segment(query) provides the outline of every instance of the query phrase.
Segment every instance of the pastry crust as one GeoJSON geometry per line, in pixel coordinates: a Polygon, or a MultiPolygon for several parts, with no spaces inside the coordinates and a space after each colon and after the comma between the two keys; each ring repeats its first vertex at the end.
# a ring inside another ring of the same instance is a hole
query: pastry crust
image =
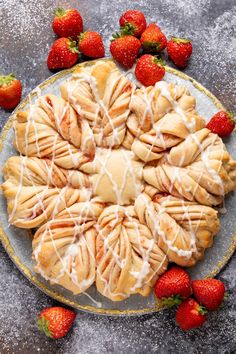
{"type": "Polygon", "coordinates": [[[148,296],[158,277],[166,270],[169,261],[184,266],[192,266],[204,256],[204,251],[211,246],[220,226],[217,212],[211,207],[222,203],[225,194],[236,188],[236,163],[231,157],[221,139],[206,129],[204,119],[197,114],[195,107],[196,102],[186,87],[159,81],[155,86],[138,88],[121,73],[112,61],[98,61],[94,65],[78,68],[61,87],[62,98],[51,94],[40,97],[24,112],[17,113],[14,124],[15,134],[14,145],[21,155],[10,157],[3,168],[4,182],[1,187],[7,201],[10,224],[23,228],[37,228],[33,240],[33,256],[36,271],[53,284],[59,284],[75,294],[83,293],[94,283],[101,294],[113,301],[121,301],[134,294],[148,296]]]}
{"type": "Polygon", "coordinates": [[[61,86],[61,91],[62,97],[68,101],[82,118],[88,121],[92,129],[97,146],[106,147],[111,147],[118,146],[123,142],[126,132],[126,122],[130,111],[129,106],[131,96],[136,86],[123,75],[122,75],[116,66],[113,62],[99,62],[93,66],[79,70],[72,75],[72,77],[61,86]]]}
{"type": "Polygon", "coordinates": [[[139,222],[133,207],[122,207],[118,205],[114,205],[105,209],[98,219],[98,235],[96,243],[96,256],[97,266],[96,285],[99,292],[113,301],[118,301],[123,300],[135,292],[145,296],[149,294],[159,275],[166,270],[168,262],[167,258],[158,246],[153,237],[151,232],[147,226],[139,222]]]}
{"type": "Polygon", "coordinates": [[[208,129],[204,128],[188,136],[185,140],[175,147],[173,147],[167,155],[165,160],[161,161],[156,167],[145,167],[143,174],[144,178],[147,183],[156,188],[157,193],[167,192],[177,197],[184,198],[190,201],[194,201],[204,205],[212,206],[220,204],[223,201],[224,195],[236,188],[236,163],[231,157],[227,151],[221,139],[215,134],[211,133],[208,129]]]}
{"type": "Polygon", "coordinates": [[[61,98],[52,95],[48,95],[40,98],[35,104],[31,106],[29,111],[21,112],[16,115],[16,120],[14,125],[15,131],[15,135],[14,144],[17,150],[23,155],[30,157],[48,158],[53,160],[57,165],[66,169],[78,168],[78,167],[94,158],[95,146],[92,133],[88,123],[84,120],[80,120],[73,108],[65,101],[61,98]],[[57,105],[61,108],[57,110],[57,105]],[[60,111],[61,116],[58,115],[60,111]]]}
{"type": "Polygon", "coordinates": [[[45,186],[52,187],[62,188],[68,185],[74,188],[78,189],[82,188],[91,189],[91,184],[88,175],[76,170],[67,170],[60,167],[55,164],[52,160],[48,159],[40,159],[36,157],[13,156],[8,159],[3,168],[4,179],[10,181],[16,185],[21,184],[24,186],[37,186],[41,185],[45,186]]]}
{"type": "Polygon", "coordinates": [[[61,213],[55,219],[40,227],[35,234],[32,245],[33,247],[33,257],[36,262],[35,270],[41,274],[44,278],[49,279],[52,284],[57,284],[61,285],[75,294],[83,292],[92,285],[95,279],[95,244],[97,232],[94,227],[96,219],[101,211],[93,202],[86,206],[78,203],[67,209],[67,213],[61,213]]]}
{"type": "Polygon", "coordinates": [[[155,86],[143,87],[135,91],[131,98],[130,107],[131,113],[127,121],[128,130],[123,145],[130,148],[137,154],[140,159],[146,162],[159,159],[163,156],[163,152],[176,145],[184,139],[190,134],[204,127],[205,125],[204,119],[197,114],[195,108],[195,100],[184,86],[177,86],[163,82],[158,82],[155,86]]]}
{"type": "Polygon", "coordinates": [[[156,240],[159,247],[163,250],[170,261],[182,266],[192,266],[203,257],[205,249],[211,247],[213,242],[213,238],[219,230],[220,226],[219,220],[217,216],[217,211],[209,207],[170,196],[154,195],[153,199],[144,193],[137,198],[135,204],[135,210],[141,223],[147,224],[156,240]]]}

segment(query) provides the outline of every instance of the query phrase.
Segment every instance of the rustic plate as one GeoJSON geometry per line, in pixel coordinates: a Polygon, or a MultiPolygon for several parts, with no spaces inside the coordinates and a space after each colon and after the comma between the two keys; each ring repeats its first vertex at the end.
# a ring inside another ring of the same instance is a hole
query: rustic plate
{"type": "MultiPolygon", "coordinates": [[[[8,225],[8,217],[5,198],[0,193],[0,237],[5,248],[11,258],[16,265],[29,280],[44,292],[55,299],[61,302],[81,310],[102,314],[117,315],[123,315],[151,313],[160,309],[152,293],[147,299],[139,295],[135,295],[124,301],[120,302],[113,302],[100,295],[93,286],[88,291],[88,295],[74,295],[60,286],[55,285],[51,285],[39,275],[34,272],[31,256],[31,234],[29,231],[16,228],[8,225]]],[[[236,246],[236,239],[234,235],[236,227],[236,194],[232,194],[226,197],[225,206],[227,212],[221,215],[221,230],[215,238],[214,244],[212,248],[206,251],[204,259],[190,270],[192,278],[215,276],[227,262],[234,251],[236,246]]],[[[205,88],[193,79],[183,73],[172,68],[166,67],[166,74],[164,80],[178,84],[184,84],[197,99],[197,112],[208,120],[211,116],[223,107],[219,101],[205,88]]],[[[59,94],[59,86],[65,79],[69,77],[76,67],[59,72],[42,83],[39,87],[32,91],[26,99],[16,108],[15,113],[26,108],[30,100],[33,102],[39,93],[43,94],[50,93],[59,94]]],[[[13,113],[3,128],[0,139],[0,166],[3,166],[6,160],[11,156],[17,154],[12,145],[13,135],[12,122],[13,124],[13,113]]],[[[236,135],[232,134],[231,138],[225,142],[230,153],[236,159],[236,135]]],[[[92,65],[92,61],[77,65],[92,65]]],[[[131,71],[126,74],[132,79],[133,75],[131,71]]],[[[0,177],[0,184],[2,181],[2,174],[0,177]]]]}

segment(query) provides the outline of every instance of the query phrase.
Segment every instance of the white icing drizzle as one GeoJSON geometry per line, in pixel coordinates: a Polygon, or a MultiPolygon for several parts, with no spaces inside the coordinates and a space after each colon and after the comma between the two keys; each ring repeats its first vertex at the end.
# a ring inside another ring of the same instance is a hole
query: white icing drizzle
{"type": "MultiPolygon", "coordinates": [[[[75,269],[72,266],[72,273],[70,274],[67,269],[68,258],[74,254],[70,255],[68,251],[62,259],[59,253],[51,231],[50,227],[54,220],[58,212],[58,206],[60,202],[64,202],[64,199],[62,197],[66,192],[68,186],[66,186],[60,190],[56,187],[55,187],[59,192],[51,217],[51,220],[48,221],[47,226],[44,233],[41,237],[38,247],[33,252],[38,269],[39,273],[46,279],[54,283],[58,283],[58,280],[66,273],[71,279],[74,284],[78,286],[79,289],[83,289],[86,284],[82,282],[82,284],[78,282],[77,278],[77,274],[73,274],[75,269]],[[62,269],[56,278],[49,278],[43,271],[39,265],[38,257],[47,234],[49,234],[52,243],[56,254],[58,258],[62,265],[62,269]]],[[[13,211],[10,216],[10,221],[15,213],[17,205],[18,199],[18,195],[20,194],[22,187],[22,181],[24,173],[27,173],[29,179],[31,180],[33,188],[37,188],[36,187],[25,165],[25,161],[26,157],[22,156],[22,163],[20,169],[20,176],[19,185],[14,203],[13,211]]],[[[34,107],[31,102],[31,97],[30,99],[29,118],[27,122],[26,133],[26,143],[28,137],[29,127],[32,122],[35,130],[36,142],[37,140],[37,129],[33,119],[32,120],[34,107]]],[[[64,206],[74,223],[74,236],[71,242],[73,244],[76,238],[76,236],[79,230],[85,222],[85,220],[80,227],[76,218],[75,219],[65,204],[64,206]]],[[[44,190],[40,197],[37,193],[35,193],[39,203],[42,209],[43,213],[45,213],[43,202],[44,196],[47,192],[50,186],[46,185],[44,190]]],[[[55,158],[55,147],[53,151],[51,168],[48,167],[49,177],[49,181],[52,181],[52,176],[53,166],[55,158]]],[[[56,145],[58,134],[55,134],[54,147],[56,145]]],[[[91,257],[95,259],[93,254],[89,247],[88,248],[91,257]]],[[[40,156],[38,144],[36,144],[38,153],[38,156],[40,156]]],[[[37,205],[33,209],[33,217],[35,212],[37,205]]],[[[58,121],[61,121],[62,117],[57,117],[58,121]]],[[[98,308],[101,304],[93,300],[97,304],[98,308]]],[[[17,139],[17,134],[16,137],[16,146],[18,146],[17,139]]],[[[87,208],[87,212],[89,212],[89,208],[87,208]]],[[[28,150],[26,147],[26,154],[28,150]]],[[[64,112],[62,114],[64,117],[64,112]]]]}
{"type": "MultiPolygon", "coordinates": [[[[44,199],[50,189],[49,185],[53,180],[53,167],[55,163],[55,153],[58,137],[62,133],[61,123],[70,103],[80,115],[82,110],[74,95],[75,88],[82,83],[88,83],[96,104],[96,112],[94,122],[88,122],[95,127],[101,114],[107,119],[112,128],[111,142],[104,155],[99,154],[103,149],[97,147],[94,163],[98,162],[101,168],[99,177],[93,187],[94,191],[104,175],[108,177],[117,200],[117,206],[114,212],[115,218],[111,224],[113,228],[108,237],[104,235],[102,228],[96,222],[96,214],[89,218],[89,213],[93,212],[91,205],[93,196],[90,190],[88,194],[88,200],[84,202],[81,214],[75,217],[65,203],[65,194],[70,186],[69,182],[61,189],[54,187],[58,194],[50,218],[45,225],[45,230],[40,236],[38,244],[33,253],[38,271],[45,279],[57,284],[64,275],[68,275],[72,283],[81,291],[98,307],[102,305],[84,291],[94,280],[91,276],[79,282],[75,259],[81,247],[85,245],[90,256],[95,264],[96,260],[93,252],[90,248],[83,231],[87,221],[92,219],[94,223],[93,227],[103,240],[104,253],[109,251],[120,269],[124,269],[126,260],[120,257],[118,247],[109,244],[109,240],[115,235],[115,228],[120,219],[119,212],[128,174],[132,176],[132,180],[135,190],[135,197],[141,196],[146,207],[148,215],[154,225],[153,238],[150,242],[147,250],[142,245],[142,238],[137,217],[131,216],[127,207],[122,207],[124,214],[123,218],[132,223],[137,236],[142,264],[140,272],[130,271],[136,282],[130,291],[134,293],[148,284],[159,271],[168,257],[169,252],[173,250],[179,257],[191,258],[197,250],[196,237],[193,228],[188,206],[182,201],[183,214],[182,221],[187,219],[189,224],[190,250],[183,250],[174,246],[176,239],[180,237],[178,229],[172,240],[168,240],[160,225],[160,218],[166,211],[164,206],[160,205],[153,215],[151,205],[146,200],[142,192],[144,187],[137,185],[133,166],[131,161],[134,155],[131,151],[129,156],[124,149],[120,148],[121,153],[127,164],[123,174],[120,190],[117,186],[112,174],[107,168],[107,164],[112,152],[113,146],[119,143],[119,133],[110,115],[108,109],[99,94],[96,79],[87,72],[77,74],[73,74],[73,79],[68,86],[68,101],[59,117],[51,106],[41,95],[41,91],[37,89],[35,91],[39,98],[37,104],[43,103],[53,114],[55,118],[55,135],[50,167],[45,163],[48,175],[48,183],[41,194],[37,194],[37,189],[26,165],[27,156],[29,151],[28,143],[30,127],[34,129],[37,156],[41,158],[38,136],[37,126],[34,121],[35,107],[29,95],[29,111],[25,134],[25,147],[26,156],[22,156],[17,192],[14,201],[12,211],[9,216],[9,223],[15,216],[23,184],[23,178],[25,174],[32,183],[38,202],[32,209],[31,220],[37,216],[37,207],[41,209],[47,219],[44,203],[44,199]],[[62,257],[58,250],[51,227],[57,216],[60,203],[63,203],[64,208],[73,222],[73,235],[62,257]],[[46,238],[49,236],[61,267],[59,274],[55,277],[47,276],[40,265],[39,256],[46,238]],[[150,255],[160,236],[168,247],[167,251],[159,265],[149,277],[150,269],[150,255]],[[71,271],[68,270],[71,263],[71,271]]],[[[179,104],[171,95],[168,84],[164,82],[159,82],[154,86],[160,91],[160,95],[164,97],[170,102],[172,109],[182,117],[185,125],[189,132],[187,139],[193,139],[199,148],[201,160],[210,175],[222,187],[221,191],[224,196],[224,185],[219,175],[220,170],[216,171],[209,165],[209,156],[211,148],[214,144],[215,140],[204,150],[200,142],[195,135],[195,117],[189,122],[179,104]]],[[[155,91],[148,97],[146,89],[144,89],[144,98],[146,106],[141,122],[141,127],[148,113],[151,118],[152,127],[155,123],[151,105],[155,91]]],[[[114,292],[110,287],[111,273],[109,280],[105,279],[97,268],[97,271],[105,285],[104,294],[120,296],[126,298],[130,294],[114,292]]],[[[179,173],[179,167],[175,167],[170,189],[171,193],[177,180],[181,185],[181,177],[179,173]]],[[[160,138],[164,149],[166,146],[165,139],[160,126],[156,132],[156,136],[160,138]]],[[[84,149],[88,141],[94,137],[90,134],[82,142],[81,149],[84,149]]],[[[77,160],[68,144],[70,157],[77,167],[77,160]]],[[[119,75],[110,87],[112,92],[116,86],[122,75],[119,75]]],[[[104,139],[103,126],[98,133],[100,142],[104,139]]],[[[201,180],[204,171],[202,169],[197,182],[201,180]]],[[[135,86],[132,86],[131,100],[135,91],[135,86]]],[[[128,232],[124,231],[125,238],[129,241],[128,232]]],[[[154,146],[154,142],[147,153],[150,154],[154,146]]],[[[16,133],[16,148],[18,143],[16,133]]],[[[126,76],[131,73],[127,71],[126,76]]],[[[224,152],[222,147],[222,158],[224,152]]],[[[200,223],[201,213],[198,223],[200,223]]]]}
{"type": "Polygon", "coordinates": [[[193,116],[192,120],[193,121],[189,123],[184,112],[181,108],[177,101],[172,97],[169,90],[168,89],[168,83],[163,81],[160,81],[155,84],[155,88],[158,88],[160,91],[160,95],[164,97],[171,103],[173,110],[183,118],[186,128],[188,129],[190,133],[193,132],[194,132],[195,124],[195,120],[193,116]]]}

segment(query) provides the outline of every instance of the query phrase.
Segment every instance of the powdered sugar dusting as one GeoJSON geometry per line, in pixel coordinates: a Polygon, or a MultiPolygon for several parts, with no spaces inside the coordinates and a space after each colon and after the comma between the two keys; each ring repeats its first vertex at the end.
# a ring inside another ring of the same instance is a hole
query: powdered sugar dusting
{"type": "MultiPolygon", "coordinates": [[[[236,8],[234,1],[208,0],[193,1],[189,0],[136,0],[131,3],[123,0],[110,1],[104,0],[58,1],[46,0],[37,1],[17,0],[0,0],[1,37],[0,48],[0,58],[1,72],[6,73],[12,71],[23,80],[24,96],[38,84],[51,75],[45,63],[49,47],[55,38],[51,29],[52,12],[57,5],[78,8],[85,20],[85,27],[99,31],[103,35],[107,56],[109,52],[109,40],[111,33],[118,29],[118,20],[122,11],[131,7],[143,10],[147,17],[148,22],[155,21],[160,25],[167,36],[175,35],[192,38],[193,44],[193,55],[185,72],[196,79],[216,94],[228,109],[233,109],[236,103],[236,81],[234,73],[236,68],[236,42],[235,38],[236,18],[236,8]]],[[[235,330],[236,322],[235,301],[236,277],[235,279],[236,256],[221,275],[228,288],[229,296],[225,308],[209,315],[209,321],[203,328],[186,334],[181,332],[175,324],[173,312],[167,312],[136,318],[122,318],[100,317],[79,312],[73,330],[66,338],[56,342],[39,333],[36,327],[35,318],[40,310],[55,303],[29,283],[18,271],[1,248],[0,317],[1,321],[0,332],[0,353],[87,353],[171,353],[198,353],[205,352],[210,353],[235,352],[235,330]]],[[[8,117],[8,113],[1,111],[0,123],[4,122],[8,117]]]]}

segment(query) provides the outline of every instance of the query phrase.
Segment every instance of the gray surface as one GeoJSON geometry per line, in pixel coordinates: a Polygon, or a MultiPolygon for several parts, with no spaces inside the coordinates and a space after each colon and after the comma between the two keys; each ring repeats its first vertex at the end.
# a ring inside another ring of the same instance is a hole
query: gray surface
{"type": "MultiPolygon", "coordinates": [[[[144,353],[148,352],[169,353],[229,353],[236,352],[236,339],[235,335],[236,317],[235,296],[236,284],[236,257],[234,256],[225,270],[221,273],[220,278],[224,280],[228,289],[229,297],[223,309],[209,315],[209,321],[203,328],[186,334],[181,332],[175,325],[173,313],[167,311],[162,313],[140,317],[124,318],[113,318],[90,315],[79,312],[73,331],[64,339],[56,342],[47,339],[36,330],[35,319],[41,308],[55,303],[30,284],[18,271],[1,248],[0,253],[1,278],[0,287],[0,353],[7,353],[112,353],[144,353]]],[[[228,109],[235,109],[236,98],[235,83],[235,46],[236,8],[234,1],[208,0],[190,1],[184,0],[176,1],[172,0],[152,1],[132,1],[132,7],[143,9],[149,21],[157,21],[168,36],[173,34],[192,38],[194,49],[193,58],[185,72],[195,78],[212,91],[228,109]]],[[[37,1],[15,0],[0,0],[1,45],[0,54],[1,72],[13,71],[20,77],[24,85],[24,96],[38,84],[50,75],[45,63],[49,46],[53,39],[50,25],[52,9],[58,4],[63,5],[64,1],[57,2],[50,0],[37,1]]],[[[80,1],[78,6],[77,1],[67,1],[67,4],[78,7],[85,19],[85,27],[101,31],[107,45],[110,33],[116,28],[119,16],[123,10],[129,8],[129,1],[108,1],[80,1]]],[[[8,118],[9,114],[1,111],[0,120],[1,124],[8,118]]]]}
{"type": "MultiPolygon", "coordinates": [[[[14,251],[19,260],[40,283],[40,288],[45,287],[47,291],[54,290],[56,299],[61,294],[66,305],[68,301],[72,301],[77,309],[81,306],[92,306],[91,312],[96,313],[96,311],[115,310],[120,314],[128,310],[138,313],[144,309],[146,313],[151,313],[156,304],[155,298],[153,292],[147,297],[143,297],[140,295],[133,295],[121,302],[114,302],[101,295],[96,289],[95,285],[90,287],[85,294],[75,295],[59,285],[52,285],[39,274],[34,272],[34,267],[35,263],[32,259],[32,237],[30,237],[28,230],[9,226],[7,214],[7,204],[4,195],[0,193],[0,209],[2,212],[0,215],[0,223],[14,251]]],[[[224,258],[232,244],[236,228],[236,219],[231,216],[236,214],[236,193],[231,193],[225,199],[224,209],[230,211],[220,215],[221,229],[214,241],[214,246],[205,251],[205,257],[193,267],[189,269],[189,273],[193,279],[206,277],[215,272],[219,272],[219,264],[224,258]]],[[[218,110],[213,100],[195,86],[191,81],[186,78],[182,78],[175,74],[166,72],[164,79],[169,82],[179,85],[185,85],[196,99],[196,106],[198,113],[208,121],[218,110]]],[[[45,80],[39,87],[39,95],[44,95],[48,93],[53,93],[60,96],[60,86],[71,75],[65,70],[62,77],[61,72],[54,75],[53,83],[45,86],[45,80]]],[[[0,166],[4,165],[10,156],[18,154],[12,144],[14,134],[14,130],[10,129],[5,137],[4,143],[0,156],[0,166]]],[[[229,151],[236,160],[236,135],[233,133],[226,143],[229,151]]],[[[23,101],[19,110],[29,109],[28,104],[23,101]]],[[[129,72],[129,78],[135,82],[135,75],[129,72]]],[[[32,97],[29,99],[33,103],[38,96],[32,97]]],[[[0,174],[0,185],[3,181],[3,176],[0,174]]]]}

